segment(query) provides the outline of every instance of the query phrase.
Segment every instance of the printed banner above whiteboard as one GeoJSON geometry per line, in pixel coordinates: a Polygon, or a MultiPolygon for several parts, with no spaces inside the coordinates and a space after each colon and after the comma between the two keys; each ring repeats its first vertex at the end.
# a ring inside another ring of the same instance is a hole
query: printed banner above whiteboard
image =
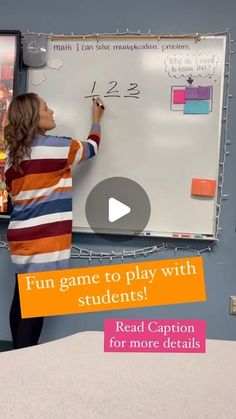
{"type": "MultiPolygon", "coordinates": [[[[219,165],[220,152],[226,45],[227,36],[202,36],[197,39],[176,37],[155,39],[133,38],[107,38],[49,39],[48,44],[47,65],[39,69],[28,69],[28,91],[35,92],[44,98],[54,111],[57,127],[50,133],[61,136],[69,136],[82,140],[86,140],[91,124],[92,97],[100,96],[106,106],[101,125],[102,129],[101,147],[98,154],[95,158],[80,164],[74,172],[73,187],[73,231],[90,232],[85,212],[86,200],[91,191],[99,182],[112,177],[124,177],[136,182],[147,192],[151,206],[151,215],[143,234],[164,237],[185,237],[205,239],[216,239],[219,165]]],[[[109,231],[102,229],[100,233],[135,234],[135,230],[114,230],[112,223],[109,231]]]]}

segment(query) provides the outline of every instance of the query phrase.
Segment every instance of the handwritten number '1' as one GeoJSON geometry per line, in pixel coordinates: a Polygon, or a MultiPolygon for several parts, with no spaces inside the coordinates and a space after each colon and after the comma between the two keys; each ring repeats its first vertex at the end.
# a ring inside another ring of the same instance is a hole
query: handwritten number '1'
{"type": "Polygon", "coordinates": [[[96,81],[94,81],[93,87],[91,93],[91,95],[94,91],[96,83],[96,81]]]}

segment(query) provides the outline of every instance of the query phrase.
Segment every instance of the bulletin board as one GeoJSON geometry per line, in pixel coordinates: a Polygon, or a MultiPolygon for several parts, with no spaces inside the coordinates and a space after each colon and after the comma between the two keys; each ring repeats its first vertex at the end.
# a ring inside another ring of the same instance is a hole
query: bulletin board
{"type": "MultiPolygon", "coordinates": [[[[143,234],[161,237],[186,237],[207,240],[216,238],[219,169],[222,134],[222,117],[224,90],[225,61],[227,40],[225,34],[220,36],[152,37],[102,37],[52,38],[48,40],[47,64],[42,68],[30,68],[28,74],[28,91],[35,92],[44,98],[54,111],[57,127],[51,133],[56,135],[73,137],[82,140],[86,139],[91,123],[92,96],[101,96],[106,108],[102,122],[102,136],[99,154],[95,158],[83,163],[74,171],[73,190],[73,231],[91,232],[85,213],[86,199],[96,184],[110,177],[127,177],[142,186],[150,199],[151,215],[143,234]]],[[[111,233],[134,235],[133,231],[115,231],[111,229],[111,233]]]]}
{"type": "Polygon", "coordinates": [[[9,218],[11,207],[10,199],[6,190],[6,187],[4,179],[4,169],[6,161],[6,156],[4,138],[4,128],[7,123],[7,113],[8,107],[14,95],[17,95],[19,88],[18,84],[20,71],[20,53],[21,35],[20,31],[12,30],[13,31],[4,30],[0,30],[0,218],[9,218]]]}

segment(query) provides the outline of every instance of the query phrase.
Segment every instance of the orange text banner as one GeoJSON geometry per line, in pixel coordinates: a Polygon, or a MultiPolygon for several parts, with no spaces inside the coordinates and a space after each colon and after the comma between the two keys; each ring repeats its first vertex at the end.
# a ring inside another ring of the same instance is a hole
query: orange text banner
{"type": "Polygon", "coordinates": [[[152,306],[167,304],[202,302],[206,301],[206,296],[202,256],[197,257],[139,262],[135,263],[108,265],[62,270],[18,274],[22,317],[24,318],[31,317],[90,312],[152,306]]]}

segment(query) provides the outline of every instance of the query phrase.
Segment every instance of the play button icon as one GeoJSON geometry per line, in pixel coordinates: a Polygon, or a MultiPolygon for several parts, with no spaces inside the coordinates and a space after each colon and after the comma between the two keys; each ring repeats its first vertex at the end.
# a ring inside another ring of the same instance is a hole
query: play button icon
{"type": "Polygon", "coordinates": [[[92,230],[98,234],[104,234],[108,233],[112,235],[114,234],[130,236],[131,239],[133,235],[141,233],[144,229],[149,221],[151,208],[149,199],[143,188],[137,183],[129,178],[117,177],[113,177],[104,180],[99,183],[92,189],[87,198],[85,211],[88,223],[92,230]]]}
{"type": "Polygon", "coordinates": [[[131,208],[123,203],[114,198],[109,198],[109,209],[108,216],[109,222],[113,223],[114,222],[123,217],[131,212],[131,208]]]}

